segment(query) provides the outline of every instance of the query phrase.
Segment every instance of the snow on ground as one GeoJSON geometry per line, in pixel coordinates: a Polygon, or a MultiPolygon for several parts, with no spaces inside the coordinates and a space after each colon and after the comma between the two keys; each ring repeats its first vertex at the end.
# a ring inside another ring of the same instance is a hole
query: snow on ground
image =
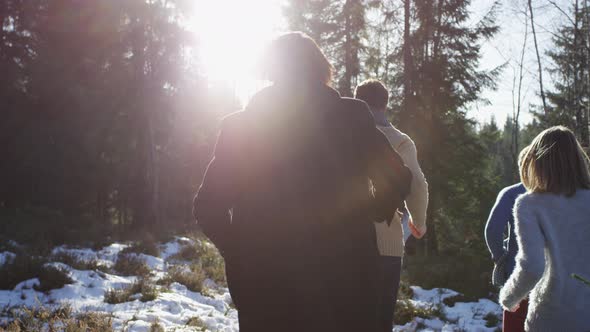
{"type": "MultiPolygon", "coordinates": [[[[230,306],[231,298],[227,289],[216,285],[212,280],[206,280],[207,294],[189,291],[184,285],[172,283],[168,289],[160,291],[156,299],[148,302],[142,302],[138,299],[120,304],[109,304],[104,302],[104,295],[107,290],[128,287],[139,278],[134,276],[119,276],[99,271],[77,270],[62,263],[49,264],[66,269],[74,282],[60,289],[53,290],[46,294],[34,290],[33,286],[40,283],[36,278],[21,282],[12,291],[0,290],[0,308],[36,307],[40,305],[52,307],[68,304],[77,312],[91,311],[102,312],[112,315],[115,330],[140,331],[149,331],[152,322],[158,321],[166,330],[183,331],[195,331],[186,325],[190,318],[198,317],[207,327],[209,331],[230,332],[238,331],[237,311],[230,306]]],[[[396,326],[392,331],[495,331],[496,327],[487,328],[484,317],[490,314],[501,318],[501,310],[498,304],[486,299],[481,299],[477,302],[465,303],[456,303],[452,306],[445,306],[443,299],[459,295],[456,291],[445,289],[426,290],[416,286],[412,286],[414,297],[409,301],[416,307],[430,308],[435,307],[440,308],[440,317],[416,318],[402,326],[396,326]]],[[[94,260],[105,266],[113,266],[119,254],[128,245],[115,243],[96,251],[62,246],[53,249],[52,254],[63,252],[87,261],[94,260]]],[[[155,277],[163,276],[168,268],[167,260],[182,249],[183,245],[195,244],[193,239],[178,237],[172,241],[162,244],[159,257],[142,254],[137,255],[146,260],[155,277]]],[[[12,259],[15,254],[8,252],[0,252],[0,265],[12,259]]],[[[10,318],[0,315],[0,326],[6,325],[10,318]]]]}
{"type": "Polygon", "coordinates": [[[174,241],[167,242],[161,246],[161,252],[160,256],[165,260],[174,255],[180,251],[184,245],[191,245],[195,244],[195,240],[185,237],[176,237],[174,241]]]}
{"type": "Polygon", "coordinates": [[[14,253],[7,251],[3,251],[5,252],[0,252],[0,266],[1,266],[6,263],[12,261],[16,255],[14,253]]]}
{"type": "Polygon", "coordinates": [[[446,332],[457,331],[492,332],[497,330],[498,326],[486,327],[487,321],[485,317],[494,316],[497,318],[497,322],[501,322],[502,309],[498,304],[487,299],[479,299],[478,302],[458,302],[450,306],[445,305],[443,301],[448,298],[460,295],[460,294],[452,290],[441,288],[435,288],[430,290],[426,290],[416,286],[411,286],[413,293],[413,297],[410,301],[414,306],[424,308],[440,308],[440,317],[424,318],[415,318],[413,321],[402,326],[396,326],[393,331],[397,332],[416,331],[441,331],[446,332]]]}
{"type": "MultiPolygon", "coordinates": [[[[190,318],[198,317],[211,331],[228,332],[238,331],[237,318],[237,311],[230,307],[231,300],[227,288],[219,287],[212,281],[207,280],[208,292],[207,296],[187,289],[184,285],[172,283],[168,289],[160,292],[155,300],[143,303],[139,299],[119,304],[109,304],[104,302],[104,295],[107,290],[124,288],[133,284],[139,278],[134,276],[119,276],[99,271],[77,270],[62,263],[48,263],[57,267],[66,269],[74,282],[60,289],[52,290],[47,294],[34,290],[33,286],[40,283],[36,278],[21,282],[12,291],[0,290],[0,308],[12,307],[19,308],[25,306],[34,308],[42,305],[49,308],[68,304],[77,312],[92,311],[113,314],[114,329],[118,331],[124,328],[128,331],[149,331],[151,324],[157,320],[166,330],[174,328],[178,331],[192,331],[196,330],[185,325],[190,318]]],[[[120,251],[128,246],[115,243],[97,251],[61,246],[54,249],[51,254],[66,253],[84,261],[96,261],[105,266],[113,266],[120,251]]],[[[165,260],[181,250],[183,244],[190,244],[195,242],[185,238],[178,238],[162,245],[162,254],[158,257],[142,254],[133,254],[143,259],[155,275],[162,275],[167,267],[165,260]]],[[[3,251],[0,255],[0,263],[14,256],[14,254],[3,251]]],[[[10,317],[0,317],[0,326],[8,323],[10,317]]]]}
{"type": "Polygon", "coordinates": [[[105,265],[107,267],[111,267],[117,259],[118,255],[121,251],[129,246],[129,245],[117,243],[114,243],[105,247],[98,251],[93,250],[88,248],[70,248],[67,246],[60,246],[53,249],[52,252],[53,255],[57,255],[61,253],[68,254],[74,256],[79,260],[88,262],[91,261],[95,261],[101,265],[105,265]]]}

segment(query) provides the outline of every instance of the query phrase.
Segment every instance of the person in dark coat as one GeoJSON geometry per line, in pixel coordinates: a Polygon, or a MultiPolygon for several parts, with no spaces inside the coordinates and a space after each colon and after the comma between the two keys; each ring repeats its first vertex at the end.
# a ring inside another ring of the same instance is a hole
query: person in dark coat
{"type": "Polygon", "coordinates": [[[273,84],[252,97],[245,110],[224,117],[213,157],[194,202],[194,215],[202,230],[218,248],[225,259],[227,280],[230,292],[238,311],[240,332],[283,331],[377,331],[377,264],[378,254],[373,221],[390,220],[403,200],[399,186],[408,186],[402,179],[410,174],[386,139],[377,129],[367,105],[359,100],[343,98],[330,86],[332,67],[313,39],[300,32],[283,34],[271,43],[261,63],[265,75],[273,84]]]}

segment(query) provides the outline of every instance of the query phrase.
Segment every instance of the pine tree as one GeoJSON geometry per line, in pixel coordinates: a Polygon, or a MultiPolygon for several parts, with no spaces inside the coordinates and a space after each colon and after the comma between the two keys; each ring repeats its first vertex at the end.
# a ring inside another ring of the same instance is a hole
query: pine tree
{"type": "Polygon", "coordinates": [[[216,122],[219,116],[235,109],[231,92],[226,89],[214,94],[197,68],[186,61],[186,50],[195,48],[194,39],[181,23],[187,3],[179,0],[139,2],[135,1],[99,1],[84,3],[74,0],[30,1],[8,0],[0,3],[0,67],[3,73],[0,83],[0,96],[3,107],[3,119],[0,123],[0,152],[4,159],[0,166],[0,210],[44,209],[64,219],[76,220],[76,226],[88,229],[90,224],[107,226],[113,223],[134,229],[157,226],[158,221],[168,220],[192,222],[190,198],[197,188],[211,152],[216,122]]]}
{"type": "Polygon", "coordinates": [[[406,43],[411,46],[411,68],[405,71],[410,73],[406,83],[409,93],[400,108],[397,116],[400,128],[416,140],[421,161],[432,189],[429,212],[428,252],[437,253],[441,240],[450,235],[439,232],[438,227],[445,228],[445,220],[452,216],[453,222],[465,225],[486,212],[473,208],[481,176],[481,170],[485,156],[480,153],[480,143],[474,133],[474,123],[466,118],[465,111],[470,104],[478,100],[485,89],[495,87],[494,81],[500,70],[483,71],[478,68],[481,43],[498,32],[498,26],[494,24],[496,3],[476,26],[467,26],[469,0],[441,0],[433,2],[414,1],[413,6],[415,19],[412,23],[413,27],[406,43]]]}
{"type": "Polygon", "coordinates": [[[590,27],[589,17],[588,0],[582,0],[587,5],[581,6],[579,0],[575,0],[571,15],[572,19],[567,21],[558,31],[553,40],[555,48],[547,53],[554,65],[549,69],[553,79],[554,90],[548,91],[547,98],[550,104],[546,113],[537,113],[537,117],[540,121],[542,126],[564,125],[574,130],[579,140],[585,145],[589,144],[588,131],[590,104],[590,76],[589,71],[590,61],[590,37],[588,32],[590,27]]]}
{"type": "Polygon", "coordinates": [[[350,44],[356,48],[352,53],[342,43],[347,30],[345,4],[352,3],[347,1],[290,1],[285,11],[291,28],[303,30],[315,38],[331,57],[337,70],[338,87],[348,92],[355,78],[376,77],[387,83],[392,93],[391,106],[395,112],[393,120],[416,141],[420,159],[430,184],[431,200],[429,215],[428,252],[435,253],[439,251],[439,239],[454,232],[443,231],[440,236],[437,227],[471,229],[469,238],[481,240],[480,230],[466,226],[475,219],[484,219],[487,212],[477,202],[477,197],[494,179],[484,174],[487,160],[473,121],[467,119],[465,111],[470,104],[478,100],[485,89],[494,87],[494,80],[501,70],[483,71],[478,69],[481,43],[497,33],[498,28],[494,23],[497,4],[491,7],[490,11],[476,26],[468,26],[469,0],[442,0],[430,2],[408,0],[402,3],[390,1],[378,2],[364,2],[366,8],[349,11],[358,17],[352,30],[360,37],[350,44]],[[355,54],[352,63],[364,69],[349,71],[345,54],[355,54]]]}
{"type": "Polygon", "coordinates": [[[369,2],[360,0],[342,0],[336,1],[316,0],[293,0],[287,2],[284,11],[290,29],[304,32],[313,37],[324,51],[335,67],[335,81],[341,94],[350,97],[361,73],[361,54],[365,46],[366,23],[365,18],[365,9],[369,2]]]}

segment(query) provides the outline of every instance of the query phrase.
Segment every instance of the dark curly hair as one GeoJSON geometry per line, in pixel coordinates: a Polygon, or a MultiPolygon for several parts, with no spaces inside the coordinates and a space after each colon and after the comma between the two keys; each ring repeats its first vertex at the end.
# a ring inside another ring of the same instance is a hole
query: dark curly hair
{"type": "Polygon", "coordinates": [[[307,35],[301,32],[289,32],[281,35],[270,42],[260,59],[259,68],[264,79],[274,82],[297,81],[320,82],[330,86],[332,79],[333,67],[322,51],[313,39],[307,35]]]}
{"type": "Polygon", "coordinates": [[[370,79],[362,82],[356,88],[354,97],[364,101],[374,110],[384,109],[387,105],[389,96],[388,90],[386,88],[379,80],[374,79],[370,79]]]}

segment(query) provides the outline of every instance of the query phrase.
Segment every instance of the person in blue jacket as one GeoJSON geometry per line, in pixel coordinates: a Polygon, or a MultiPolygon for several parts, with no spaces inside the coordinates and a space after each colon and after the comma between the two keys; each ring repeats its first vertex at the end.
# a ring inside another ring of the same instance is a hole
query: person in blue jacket
{"type": "MultiPolygon", "coordinates": [[[[504,283],[513,271],[515,266],[515,258],[518,251],[518,246],[516,238],[514,224],[513,209],[516,200],[520,195],[525,193],[526,189],[522,183],[518,183],[502,189],[498,195],[496,202],[492,209],[485,228],[485,239],[495,265],[494,278],[495,286],[502,286],[496,283],[504,283]],[[508,229],[508,239],[504,238],[506,229],[508,229]]],[[[526,316],[526,308],[523,306],[519,312],[504,312],[503,327],[503,331],[524,331],[524,323],[526,316]],[[512,327],[521,327],[519,328],[510,328],[512,327]]]]}
{"type": "Polygon", "coordinates": [[[498,195],[496,202],[492,209],[485,228],[485,236],[486,242],[494,263],[498,263],[503,259],[505,266],[505,280],[510,275],[515,265],[515,258],[518,250],[514,228],[513,208],[517,197],[527,191],[523,184],[520,182],[502,189],[498,195]],[[508,238],[504,239],[506,228],[508,228],[508,238]]]}
{"type": "MultiPolygon", "coordinates": [[[[495,286],[501,286],[508,278],[514,269],[515,265],[515,260],[518,250],[518,246],[516,238],[513,211],[516,199],[527,191],[523,184],[519,183],[509,186],[501,190],[491,211],[485,227],[485,239],[495,265],[494,278],[495,286]],[[507,229],[508,236],[505,240],[505,233],[507,229]]],[[[522,306],[521,310],[515,313],[504,311],[503,331],[524,331],[524,323],[526,316],[526,306],[522,306]]],[[[521,151],[519,158],[519,165],[522,158],[526,153],[527,147],[521,151]]]]}

